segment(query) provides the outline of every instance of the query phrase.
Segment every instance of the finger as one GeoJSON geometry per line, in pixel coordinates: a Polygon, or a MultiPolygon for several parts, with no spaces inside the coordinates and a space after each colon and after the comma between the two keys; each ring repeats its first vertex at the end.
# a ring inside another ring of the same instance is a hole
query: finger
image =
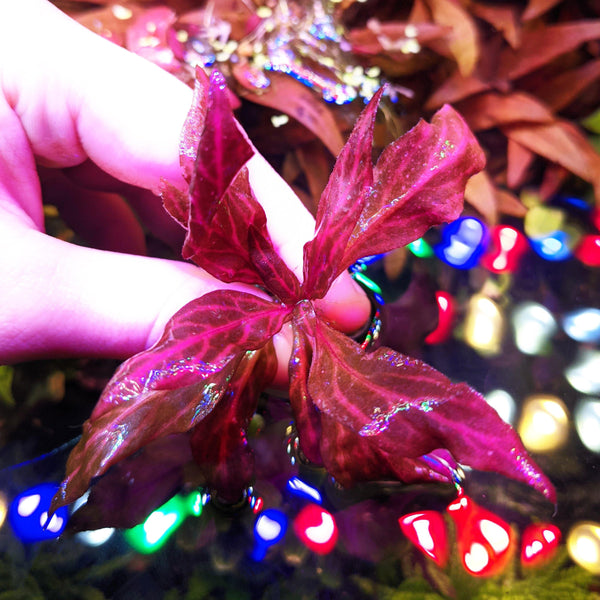
{"type": "Polygon", "coordinates": [[[258,293],[255,288],[241,285],[226,285],[188,263],[108,252],[72,245],[24,226],[20,220],[7,213],[0,212],[0,254],[11,259],[0,262],[0,278],[4,283],[2,291],[2,310],[0,314],[0,364],[53,356],[87,356],[124,358],[145,349],[157,340],[169,318],[187,302],[216,289],[229,288],[258,293]]]}

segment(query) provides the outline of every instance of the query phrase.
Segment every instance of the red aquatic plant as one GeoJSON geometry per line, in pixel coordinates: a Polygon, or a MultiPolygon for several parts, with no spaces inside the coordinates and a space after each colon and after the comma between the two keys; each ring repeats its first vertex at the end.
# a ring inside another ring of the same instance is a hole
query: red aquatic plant
{"type": "Polygon", "coordinates": [[[316,300],[324,297],[334,280],[360,257],[399,248],[420,237],[430,227],[459,217],[466,179],[483,168],[484,155],[461,117],[449,107],[442,108],[429,123],[422,122],[385,149],[373,167],[372,135],[381,89],[362,113],[340,155],[319,204],[314,238],[305,245],[303,278],[300,282],[278,255],[267,231],[265,213],[253,195],[245,165],[254,151],[234,120],[223,78],[216,72],[209,79],[199,70],[193,106],[184,127],[181,152],[182,171],[190,186],[187,195],[165,182],[163,196],[166,209],[187,231],[182,255],[224,282],[241,282],[259,287],[267,298],[233,290],[214,291],[189,303],[172,317],[158,343],[124,362],[106,387],[67,463],[67,475],[55,500],[55,506],[71,502],[83,494],[94,479],[154,441],[189,431],[191,450],[206,486],[233,501],[252,478],[252,459],[245,432],[257,405],[259,395],[273,380],[277,363],[271,338],[288,322],[293,327],[293,349],[289,365],[289,396],[303,453],[346,486],[359,481],[391,478],[403,481],[451,481],[451,473],[425,455],[443,448],[459,462],[478,469],[495,471],[529,484],[554,501],[553,486],[529,458],[518,437],[477,392],[464,383],[454,383],[425,363],[383,347],[370,352],[332,327],[320,313],[316,300]]]}

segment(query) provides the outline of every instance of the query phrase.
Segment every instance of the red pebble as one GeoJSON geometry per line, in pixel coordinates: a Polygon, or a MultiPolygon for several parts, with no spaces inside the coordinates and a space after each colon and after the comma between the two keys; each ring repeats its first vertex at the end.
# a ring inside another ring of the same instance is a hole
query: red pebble
{"type": "Polygon", "coordinates": [[[446,528],[443,516],[438,512],[430,510],[412,513],[399,518],[399,524],[402,531],[407,538],[428,557],[432,559],[441,567],[446,565],[449,555],[449,548],[446,528]]]}
{"type": "Polygon", "coordinates": [[[490,233],[490,241],[488,249],[481,259],[481,264],[489,270],[496,273],[509,272],[513,272],[517,270],[522,256],[529,246],[526,237],[516,229],[512,227],[503,225],[493,227],[490,233]]]}
{"type": "Polygon", "coordinates": [[[333,515],[323,508],[312,503],[305,506],[298,514],[294,520],[294,531],[301,541],[311,550],[319,554],[326,554],[332,551],[338,539],[338,529],[333,515]]]}
{"type": "Polygon", "coordinates": [[[593,235],[585,235],[575,250],[575,256],[583,263],[588,266],[596,267],[600,266],[600,235],[593,235]]]}
{"type": "Polygon", "coordinates": [[[561,533],[557,526],[547,523],[537,523],[531,525],[526,528],[522,535],[521,558],[522,564],[527,567],[538,566],[547,563],[556,553],[561,537],[561,533]]]}
{"type": "Polygon", "coordinates": [[[488,577],[499,573],[505,568],[512,554],[515,544],[514,534],[509,525],[502,519],[493,513],[479,506],[466,495],[462,494],[447,507],[447,512],[455,523],[458,548],[464,568],[470,574],[479,577],[488,577]]]}
{"type": "Polygon", "coordinates": [[[439,344],[444,342],[451,336],[455,311],[455,302],[451,295],[443,291],[436,291],[436,297],[438,308],[438,324],[436,328],[426,336],[425,342],[429,344],[439,344]]]}

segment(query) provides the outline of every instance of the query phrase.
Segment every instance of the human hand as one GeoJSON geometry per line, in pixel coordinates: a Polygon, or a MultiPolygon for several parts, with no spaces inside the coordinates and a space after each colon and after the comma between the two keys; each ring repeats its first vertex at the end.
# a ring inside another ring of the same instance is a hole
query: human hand
{"type": "MultiPolygon", "coordinates": [[[[167,320],[185,303],[212,290],[227,287],[258,293],[253,287],[224,284],[191,264],[142,256],[144,249],[142,230],[121,194],[125,194],[155,233],[174,243],[182,233],[164,212],[156,195],[161,177],[185,189],[179,166],[179,135],[191,102],[191,90],[165,71],[82,28],[44,0],[22,0],[17,3],[3,3],[0,12],[0,279],[2,286],[0,306],[0,364],[54,356],[97,356],[123,358],[147,348],[158,339],[167,320]],[[44,234],[42,202],[46,188],[53,193],[52,199],[75,225],[93,236],[96,248],[76,246],[44,234]],[[41,186],[38,171],[44,174],[41,186]]],[[[290,189],[258,154],[248,163],[252,186],[267,215],[269,232],[282,258],[296,274],[302,275],[302,245],[313,236],[314,221],[290,189]]],[[[347,274],[342,275],[322,302],[322,309],[338,328],[348,333],[359,328],[369,317],[369,302],[347,274]]],[[[290,346],[283,333],[279,340],[280,372],[285,371],[290,346]]]]}

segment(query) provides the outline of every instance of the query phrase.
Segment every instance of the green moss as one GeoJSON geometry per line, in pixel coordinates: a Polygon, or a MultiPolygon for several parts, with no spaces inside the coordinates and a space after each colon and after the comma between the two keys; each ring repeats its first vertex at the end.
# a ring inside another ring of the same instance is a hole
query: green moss
{"type": "Polygon", "coordinates": [[[516,557],[502,574],[489,579],[471,577],[458,564],[455,558],[445,570],[438,569],[432,562],[426,562],[426,573],[420,573],[421,567],[413,568],[413,574],[394,589],[378,586],[378,597],[387,600],[421,598],[429,600],[437,600],[441,598],[451,598],[457,600],[599,600],[600,594],[592,590],[597,580],[594,575],[576,565],[571,565],[566,551],[563,547],[554,560],[537,569],[522,569],[516,557]]]}

